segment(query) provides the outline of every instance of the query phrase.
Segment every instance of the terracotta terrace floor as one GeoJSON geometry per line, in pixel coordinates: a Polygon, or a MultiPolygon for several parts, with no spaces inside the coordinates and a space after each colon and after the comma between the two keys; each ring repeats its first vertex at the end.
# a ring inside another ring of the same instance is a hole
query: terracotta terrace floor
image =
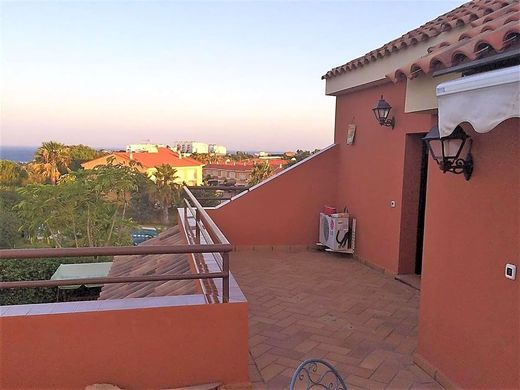
{"type": "Polygon", "coordinates": [[[287,388],[295,368],[306,358],[324,358],[334,365],[346,381],[349,389],[409,389],[441,388],[442,387],[411,361],[417,344],[417,335],[419,292],[414,289],[360,263],[347,257],[316,251],[288,252],[273,251],[238,251],[231,255],[231,269],[249,303],[250,379],[255,389],[280,389],[287,388]]]}

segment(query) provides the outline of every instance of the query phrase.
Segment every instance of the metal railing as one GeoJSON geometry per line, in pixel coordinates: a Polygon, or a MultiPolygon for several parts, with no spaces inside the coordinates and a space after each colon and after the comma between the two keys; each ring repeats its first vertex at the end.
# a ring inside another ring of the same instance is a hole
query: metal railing
{"type": "MultiPolygon", "coordinates": [[[[228,186],[220,185],[218,186],[186,186],[190,191],[199,193],[200,192],[204,195],[200,196],[195,194],[196,199],[200,202],[221,202],[229,200],[240,193],[245,191],[249,191],[250,186],[228,186]],[[213,196],[206,194],[209,192],[214,192],[213,196]],[[221,196],[217,196],[216,192],[220,193],[221,196]]],[[[213,206],[216,204],[210,204],[207,206],[213,206]]]]}
{"type": "Polygon", "coordinates": [[[192,245],[229,245],[231,249],[227,251],[211,252],[205,252],[214,254],[215,261],[219,266],[221,270],[226,276],[222,278],[223,301],[228,301],[229,297],[229,251],[233,248],[227,239],[204,209],[188,187],[184,186],[183,188],[185,196],[184,199],[185,206],[184,211],[184,225],[188,238],[192,245]],[[193,217],[194,225],[194,233],[189,221],[189,216],[193,217]],[[202,244],[203,240],[206,243],[202,244]]]}
{"type": "MultiPolygon", "coordinates": [[[[21,249],[8,249],[0,250],[0,259],[42,259],[52,257],[116,256],[121,255],[185,254],[201,254],[206,253],[221,254],[222,264],[220,272],[206,272],[194,274],[172,274],[114,277],[104,277],[58,280],[0,281],[0,289],[57,287],[64,286],[105,284],[183,280],[191,280],[195,279],[202,280],[219,278],[223,280],[223,302],[229,302],[229,254],[233,247],[200,204],[191,193],[188,188],[184,187],[184,192],[189,200],[185,200],[196,221],[196,231],[195,238],[199,237],[197,244],[192,238],[190,245],[159,245],[107,247],[55,248],[21,249]],[[200,238],[201,230],[211,239],[205,239],[206,243],[202,244],[200,238]]],[[[190,232],[189,224],[187,216],[187,211],[185,207],[185,231],[190,232]]]]}

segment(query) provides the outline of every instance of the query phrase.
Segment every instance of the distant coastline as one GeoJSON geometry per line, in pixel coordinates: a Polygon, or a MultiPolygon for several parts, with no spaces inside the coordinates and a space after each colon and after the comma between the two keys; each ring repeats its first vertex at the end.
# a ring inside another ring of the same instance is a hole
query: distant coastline
{"type": "MultiPolygon", "coordinates": [[[[32,161],[35,152],[39,146],[4,146],[0,145],[0,160],[11,160],[20,163],[26,163],[32,161]]],[[[121,150],[125,148],[100,148],[98,149],[113,150],[121,150]]],[[[249,153],[251,154],[258,153],[258,151],[242,151],[245,153],[249,153]]],[[[268,152],[271,154],[284,154],[281,152],[268,152]]],[[[237,152],[230,149],[229,153],[235,154],[237,152]]]]}
{"type": "MultiPolygon", "coordinates": [[[[0,160],[9,160],[14,161],[20,163],[27,163],[33,160],[34,154],[39,147],[40,146],[6,146],[0,145],[0,160]]],[[[107,148],[95,147],[95,149],[104,150],[121,150],[125,148],[107,148]]]]}
{"type": "Polygon", "coordinates": [[[26,163],[32,160],[35,152],[39,146],[0,146],[0,159],[5,160],[10,160],[21,163],[26,163]]]}

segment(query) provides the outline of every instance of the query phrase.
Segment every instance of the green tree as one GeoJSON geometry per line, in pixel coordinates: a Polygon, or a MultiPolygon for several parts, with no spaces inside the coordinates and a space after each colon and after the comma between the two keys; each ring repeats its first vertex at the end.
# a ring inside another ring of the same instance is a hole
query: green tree
{"type": "Polygon", "coordinates": [[[25,184],[41,184],[48,183],[49,181],[48,177],[45,176],[42,172],[42,168],[40,164],[35,162],[31,162],[27,164],[24,167],[27,173],[27,178],[25,182],[25,184]]]}
{"type": "Polygon", "coordinates": [[[219,157],[215,154],[209,153],[191,153],[190,158],[194,159],[204,164],[208,164],[215,163],[219,161],[219,157]]]}
{"type": "Polygon", "coordinates": [[[316,149],[312,151],[297,150],[295,155],[288,162],[288,163],[284,166],[289,167],[305,159],[318,152],[319,152],[319,149],[316,149]]]}
{"type": "Polygon", "coordinates": [[[21,225],[21,221],[17,214],[13,210],[13,208],[19,200],[19,196],[14,190],[0,189],[0,248],[14,248],[19,241],[21,241],[21,233],[19,229],[21,225]]]}
{"type": "Polygon", "coordinates": [[[137,176],[141,174],[133,167],[110,163],[91,170],[83,170],[65,175],[56,186],[38,184],[25,187],[18,190],[22,199],[16,207],[19,215],[23,222],[23,228],[31,234],[32,239],[40,236],[47,239],[48,243],[58,247],[67,246],[90,246],[121,245],[130,244],[130,233],[135,224],[126,216],[127,208],[133,192],[137,190],[137,176]]]}
{"type": "Polygon", "coordinates": [[[137,184],[138,190],[132,193],[132,197],[129,204],[128,214],[132,219],[141,224],[161,224],[161,215],[159,207],[155,207],[155,202],[152,198],[150,188],[154,183],[145,175],[139,175],[137,178],[137,184]]]}
{"type": "Polygon", "coordinates": [[[27,179],[28,175],[24,168],[20,165],[13,161],[7,160],[0,160],[0,186],[10,187],[14,187],[22,185],[25,180],[27,179]]]}
{"type": "Polygon", "coordinates": [[[169,165],[165,164],[156,167],[156,171],[152,179],[153,183],[149,188],[150,198],[159,206],[162,211],[162,224],[169,225],[169,209],[180,200],[180,185],[175,182],[178,178],[176,169],[169,165]]]}
{"type": "Polygon", "coordinates": [[[70,160],[70,169],[77,172],[81,167],[81,163],[95,159],[102,156],[106,154],[106,153],[85,145],[80,144],[78,145],[72,145],[67,147],[69,152],[70,160]]]}
{"type": "Polygon", "coordinates": [[[263,181],[272,175],[274,172],[267,162],[266,162],[259,164],[255,165],[251,173],[251,175],[249,181],[249,185],[255,185],[263,181]]]}
{"type": "Polygon", "coordinates": [[[71,160],[68,148],[64,145],[57,142],[52,141],[48,142],[44,142],[37,150],[34,157],[35,165],[39,173],[44,177],[49,179],[52,184],[56,184],[61,175],[60,169],[63,171],[68,171],[71,160]]]}
{"type": "Polygon", "coordinates": [[[242,161],[251,159],[256,157],[255,156],[246,152],[237,151],[235,154],[229,154],[227,157],[230,159],[234,161],[242,161]]]}

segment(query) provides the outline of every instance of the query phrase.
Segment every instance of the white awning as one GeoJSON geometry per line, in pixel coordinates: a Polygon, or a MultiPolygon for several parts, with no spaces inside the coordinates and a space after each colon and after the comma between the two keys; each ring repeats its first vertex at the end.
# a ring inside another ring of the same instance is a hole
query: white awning
{"type": "Polygon", "coordinates": [[[478,133],[485,133],[490,131],[506,119],[520,116],[520,65],[469,76],[439,84],[436,89],[436,93],[438,100],[439,131],[441,138],[450,135],[458,125],[464,122],[469,122],[478,133]]]}
{"type": "MultiPolygon", "coordinates": [[[[98,263],[89,263],[67,264],[61,264],[52,276],[50,280],[63,280],[74,279],[91,278],[106,277],[108,274],[112,265],[112,262],[100,262],[98,263]]],[[[75,285],[71,286],[59,286],[59,289],[76,289],[82,286],[79,285],[75,285]]],[[[104,285],[84,285],[87,287],[101,287],[104,285]]]]}

